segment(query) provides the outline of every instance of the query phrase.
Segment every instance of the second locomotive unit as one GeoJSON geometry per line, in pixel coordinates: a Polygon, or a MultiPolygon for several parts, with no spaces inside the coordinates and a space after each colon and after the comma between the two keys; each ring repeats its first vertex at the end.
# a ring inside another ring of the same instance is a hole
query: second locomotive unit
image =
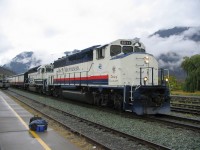
{"type": "Polygon", "coordinates": [[[53,64],[44,65],[30,69],[28,72],[11,78],[12,79],[11,84],[17,86],[18,82],[17,78],[21,79],[20,84],[23,84],[23,88],[55,96],[62,96],[69,99],[77,100],[96,105],[114,107],[112,108],[127,111],[131,111],[139,115],[149,114],[168,113],[170,110],[170,97],[169,90],[164,79],[164,70],[158,68],[158,63],[154,56],[147,53],[143,44],[136,38],[134,39],[119,39],[103,46],[98,45],[90,47],[81,51],[76,51],[76,52],[56,60],[53,64]]]}
{"type": "Polygon", "coordinates": [[[10,85],[9,81],[6,76],[7,75],[1,74],[0,75],[0,88],[4,89],[8,89],[10,85]]]}

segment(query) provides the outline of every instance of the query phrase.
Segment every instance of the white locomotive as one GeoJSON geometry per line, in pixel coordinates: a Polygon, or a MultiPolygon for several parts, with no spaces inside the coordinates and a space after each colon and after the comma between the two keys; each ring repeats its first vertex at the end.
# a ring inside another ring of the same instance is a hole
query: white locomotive
{"type": "Polygon", "coordinates": [[[117,109],[121,109],[134,112],[139,115],[146,114],[168,113],[170,110],[170,101],[169,90],[165,84],[164,77],[164,71],[158,68],[158,63],[153,55],[146,53],[144,45],[136,38],[134,39],[120,39],[105,45],[99,46],[100,45],[93,46],[83,50],[61,58],[48,65],[44,65],[32,69],[25,73],[24,74],[24,85],[27,89],[57,96],[63,96],[67,98],[82,101],[93,104],[103,106],[109,106],[117,109]]]}

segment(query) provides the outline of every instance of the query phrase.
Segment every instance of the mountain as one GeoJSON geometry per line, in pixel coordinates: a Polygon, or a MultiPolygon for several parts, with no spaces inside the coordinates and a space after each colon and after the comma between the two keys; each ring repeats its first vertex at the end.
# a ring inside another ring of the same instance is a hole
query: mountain
{"type": "Polygon", "coordinates": [[[10,76],[15,74],[16,73],[6,68],[2,67],[0,67],[0,75],[10,76]]]}
{"type": "Polygon", "coordinates": [[[41,64],[41,60],[40,60],[36,58],[35,57],[33,52],[29,51],[30,52],[23,52],[19,54],[11,60],[12,61],[2,66],[5,68],[7,68],[17,73],[18,74],[23,73],[29,69],[35,66],[37,66],[41,64]]]}
{"type": "Polygon", "coordinates": [[[189,27],[173,27],[175,28],[165,29],[159,30],[154,33],[151,35],[150,36],[158,35],[159,36],[163,38],[169,37],[173,35],[179,35],[185,31],[189,29],[189,27]]]}
{"type": "Polygon", "coordinates": [[[184,80],[186,77],[186,73],[181,67],[182,57],[178,54],[174,52],[169,52],[165,54],[164,53],[159,55],[157,58],[157,59],[159,63],[160,68],[170,69],[169,70],[169,75],[172,76],[178,77],[177,78],[177,80],[184,80]]]}
{"type": "Polygon", "coordinates": [[[154,33],[151,35],[149,36],[151,37],[155,35],[157,35],[162,38],[167,38],[171,36],[178,36],[182,35],[184,38],[185,39],[189,39],[197,42],[200,41],[200,27],[173,27],[175,28],[165,29],[159,30],[154,33]]]}

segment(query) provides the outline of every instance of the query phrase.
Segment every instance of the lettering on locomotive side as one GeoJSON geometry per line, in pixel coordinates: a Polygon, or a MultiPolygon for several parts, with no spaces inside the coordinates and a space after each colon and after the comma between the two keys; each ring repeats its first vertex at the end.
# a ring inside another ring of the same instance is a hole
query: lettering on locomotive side
{"type": "Polygon", "coordinates": [[[77,71],[80,70],[79,66],[76,66],[72,67],[65,67],[65,72],[77,71]]]}
{"type": "Polygon", "coordinates": [[[108,81],[113,82],[118,82],[118,76],[114,75],[110,75],[110,80],[108,81]]]}
{"type": "Polygon", "coordinates": [[[109,76],[113,79],[117,79],[117,76],[113,75],[109,76]]]}

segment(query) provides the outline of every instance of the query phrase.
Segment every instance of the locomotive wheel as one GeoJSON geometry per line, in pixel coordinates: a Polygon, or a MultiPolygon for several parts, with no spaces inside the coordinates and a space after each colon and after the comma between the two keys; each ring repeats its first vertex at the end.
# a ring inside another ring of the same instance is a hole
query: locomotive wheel
{"type": "Polygon", "coordinates": [[[58,89],[54,89],[53,94],[54,97],[59,97],[59,94],[58,89]]]}
{"type": "Polygon", "coordinates": [[[102,105],[101,104],[101,96],[98,94],[94,94],[94,104],[98,106],[102,105]]]}
{"type": "Polygon", "coordinates": [[[46,91],[45,93],[47,96],[51,96],[51,92],[50,91],[46,91]]]}
{"type": "Polygon", "coordinates": [[[123,105],[122,101],[123,103],[123,97],[120,95],[116,94],[115,96],[114,103],[114,109],[118,110],[122,110],[123,105]]]}
{"type": "Polygon", "coordinates": [[[42,94],[43,92],[42,88],[39,88],[39,93],[42,94]]]}

